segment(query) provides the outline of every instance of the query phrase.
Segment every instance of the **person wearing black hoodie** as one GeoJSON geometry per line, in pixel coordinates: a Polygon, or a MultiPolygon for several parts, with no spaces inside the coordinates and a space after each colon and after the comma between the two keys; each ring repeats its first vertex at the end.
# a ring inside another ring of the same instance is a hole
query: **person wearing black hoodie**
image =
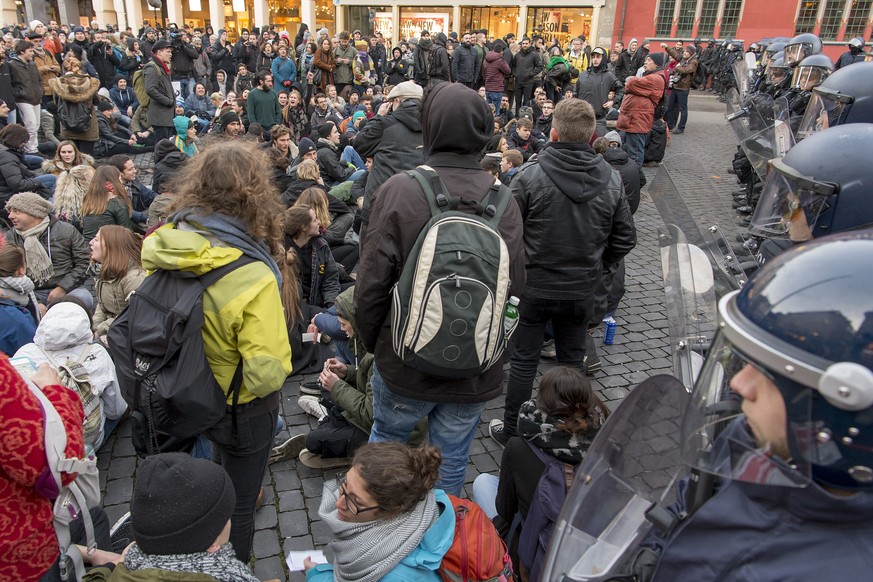
{"type": "Polygon", "coordinates": [[[594,306],[594,291],[603,271],[617,263],[635,246],[636,238],[633,220],[620,175],[588,145],[595,128],[595,118],[592,106],[579,98],[560,101],[554,112],[550,140],[534,161],[523,166],[512,180],[511,189],[523,215],[527,281],[519,297],[519,322],[512,338],[511,369],[507,389],[503,422],[494,419],[489,426],[491,437],[502,446],[515,434],[521,404],[530,399],[547,322],[552,321],[559,364],[584,369],[585,337],[594,306]]]}
{"type": "Polygon", "coordinates": [[[451,80],[451,70],[450,61],[447,49],[447,36],[441,32],[436,34],[432,49],[430,51],[429,82],[429,86],[433,86],[437,83],[451,80]]]}
{"type": "Polygon", "coordinates": [[[596,131],[599,136],[605,135],[608,131],[606,124],[606,116],[611,108],[617,109],[624,94],[624,87],[608,68],[609,57],[606,49],[598,46],[593,49],[589,59],[591,63],[588,69],[580,73],[576,86],[576,97],[587,101],[594,108],[596,123],[596,131]]]}
{"type": "Polygon", "coordinates": [[[176,174],[187,160],[187,156],[175,146],[173,140],[165,139],[157,142],[155,146],[154,155],[154,160],[155,164],[154,168],[152,184],[152,189],[160,194],[172,191],[171,184],[171,180],[176,174]]]}

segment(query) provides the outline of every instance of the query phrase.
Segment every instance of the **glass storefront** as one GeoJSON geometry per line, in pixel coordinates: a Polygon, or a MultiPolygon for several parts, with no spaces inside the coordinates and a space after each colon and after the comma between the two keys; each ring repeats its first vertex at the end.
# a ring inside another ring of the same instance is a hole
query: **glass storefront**
{"type": "Polygon", "coordinates": [[[314,29],[311,25],[309,29],[315,31],[325,26],[331,33],[337,32],[335,30],[335,8],[332,0],[317,0],[316,5],[316,26],[314,29]]]}
{"type": "Polygon", "coordinates": [[[501,38],[510,33],[515,34],[518,28],[519,12],[518,7],[461,7],[461,21],[457,28],[459,33],[474,30],[487,29],[489,38],[501,38]]]}
{"type": "Polygon", "coordinates": [[[290,2],[287,0],[268,0],[268,6],[270,23],[277,25],[282,29],[287,30],[293,40],[295,34],[299,27],[301,21],[300,14],[300,2],[290,2]]]}
{"type": "Polygon", "coordinates": [[[391,36],[385,32],[384,14],[387,14],[390,21],[391,13],[391,6],[349,6],[345,8],[345,16],[346,30],[350,31],[359,30],[365,35],[370,35],[377,31],[381,32],[387,39],[391,36]],[[381,28],[376,25],[381,24],[381,28]]]}
{"type": "Polygon", "coordinates": [[[431,6],[401,6],[398,38],[403,39],[409,39],[420,35],[421,30],[427,30],[433,35],[440,32],[447,34],[454,29],[452,23],[452,6],[446,6],[437,7],[431,6]]]}
{"type": "Polygon", "coordinates": [[[562,46],[567,46],[572,38],[584,35],[589,39],[591,32],[593,8],[551,8],[529,7],[528,12],[527,32],[538,34],[544,37],[547,44],[556,38],[562,46]]]}

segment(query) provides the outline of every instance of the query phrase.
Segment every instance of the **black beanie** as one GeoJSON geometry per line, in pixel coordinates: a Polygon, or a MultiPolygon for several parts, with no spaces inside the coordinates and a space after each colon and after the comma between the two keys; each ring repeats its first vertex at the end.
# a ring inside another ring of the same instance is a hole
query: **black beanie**
{"type": "Polygon", "coordinates": [[[651,53],[647,56],[657,65],[658,68],[662,68],[664,65],[664,53],[660,52],[654,52],[656,53],[651,53]]]}
{"type": "Polygon", "coordinates": [[[315,143],[311,139],[303,137],[300,141],[298,145],[298,154],[301,158],[308,153],[317,149],[315,143]]]}
{"type": "Polygon", "coordinates": [[[333,127],[335,127],[334,122],[326,122],[318,127],[318,134],[320,138],[327,139],[332,132],[333,127]]]}
{"type": "Polygon", "coordinates": [[[235,491],[230,478],[221,466],[206,460],[195,459],[184,453],[165,453],[148,457],[138,468],[130,508],[134,540],[144,553],[154,555],[188,554],[206,551],[216,540],[230,518],[236,503],[235,491]]]}
{"type": "Polygon", "coordinates": [[[226,128],[228,124],[235,122],[240,123],[241,121],[237,113],[231,109],[223,113],[219,117],[219,124],[222,128],[226,128]]]}

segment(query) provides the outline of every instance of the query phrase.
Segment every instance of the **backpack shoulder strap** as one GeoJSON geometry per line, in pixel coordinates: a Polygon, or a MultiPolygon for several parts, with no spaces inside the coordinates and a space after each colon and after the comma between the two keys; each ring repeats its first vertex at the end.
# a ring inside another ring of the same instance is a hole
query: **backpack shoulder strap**
{"type": "Polygon", "coordinates": [[[485,206],[482,214],[495,229],[497,229],[500,221],[512,197],[511,190],[505,185],[496,180],[490,189],[485,201],[485,206]]]}
{"type": "Polygon", "coordinates": [[[436,217],[443,212],[451,208],[451,200],[444,183],[438,174],[429,166],[422,165],[410,170],[406,170],[405,173],[417,181],[422,189],[428,202],[432,217],[436,217]]]}
{"type": "Polygon", "coordinates": [[[241,267],[257,261],[252,257],[244,254],[234,261],[225,265],[212,270],[199,277],[199,279],[204,289],[210,286],[231,272],[241,267]]]}

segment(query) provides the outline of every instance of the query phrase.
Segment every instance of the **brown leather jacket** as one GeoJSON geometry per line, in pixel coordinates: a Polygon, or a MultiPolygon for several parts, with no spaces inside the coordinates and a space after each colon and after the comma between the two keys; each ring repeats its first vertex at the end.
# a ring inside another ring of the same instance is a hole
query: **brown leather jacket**
{"type": "Polygon", "coordinates": [[[683,60],[683,51],[679,50],[674,47],[666,47],[666,51],[677,63],[673,72],[680,75],[679,80],[673,84],[673,89],[686,91],[690,90],[693,78],[696,72],[698,65],[698,60],[696,56],[692,56],[688,61],[683,60]]]}

